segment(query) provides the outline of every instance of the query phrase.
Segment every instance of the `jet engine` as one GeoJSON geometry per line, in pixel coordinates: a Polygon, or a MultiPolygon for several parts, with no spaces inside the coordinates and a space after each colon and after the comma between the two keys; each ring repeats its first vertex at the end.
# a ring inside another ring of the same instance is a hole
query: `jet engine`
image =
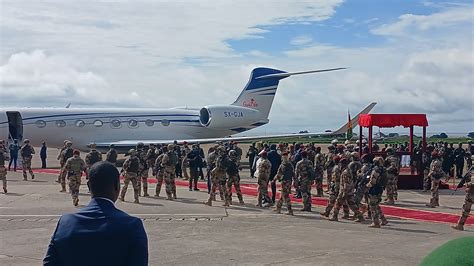
{"type": "Polygon", "coordinates": [[[249,108],[230,105],[213,105],[203,107],[200,111],[200,115],[199,119],[202,126],[210,128],[223,129],[227,129],[239,127],[244,127],[249,126],[258,121],[261,120],[259,111],[254,109],[249,108]]]}

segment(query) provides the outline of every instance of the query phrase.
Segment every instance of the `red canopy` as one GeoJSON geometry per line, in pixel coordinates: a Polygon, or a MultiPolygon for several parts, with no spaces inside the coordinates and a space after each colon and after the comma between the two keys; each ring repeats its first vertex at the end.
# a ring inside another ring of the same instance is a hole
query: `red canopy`
{"type": "Polygon", "coordinates": [[[425,114],[361,114],[359,118],[359,126],[364,127],[376,126],[379,127],[392,127],[401,126],[406,127],[415,126],[426,127],[428,126],[428,122],[425,114]]]}

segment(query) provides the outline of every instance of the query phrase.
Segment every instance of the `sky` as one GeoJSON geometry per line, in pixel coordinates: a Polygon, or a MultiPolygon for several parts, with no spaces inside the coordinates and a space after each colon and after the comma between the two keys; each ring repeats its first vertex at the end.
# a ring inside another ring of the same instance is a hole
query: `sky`
{"type": "Polygon", "coordinates": [[[345,1],[341,0],[301,1],[290,0],[258,1],[56,1],[17,1],[1,0],[0,5],[0,106],[63,107],[70,103],[75,107],[169,107],[184,106],[200,108],[206,105],[232,103],[244,87],[253,68],[263,66],[290,72],[347,66],[347,70],[291,77],[280,82],[270,115],[270,123],[253,131],[266,133],[308,131],[315,132],[333,129],[346,122],[348,109],[353,116],[371,102],[378,102],[372,113],[427,113],[431,132],[474,132],[474,5],[472,1],[447,1],[361,0],[345,1]]]}

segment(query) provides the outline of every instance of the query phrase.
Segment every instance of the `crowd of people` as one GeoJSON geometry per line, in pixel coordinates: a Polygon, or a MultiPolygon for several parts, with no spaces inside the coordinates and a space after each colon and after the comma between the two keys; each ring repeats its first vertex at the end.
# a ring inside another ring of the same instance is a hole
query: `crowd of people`
{"type": "MultiPolygon", "coordinates": [[[[375,141],[371,154],[365,141],[360,145],[347,140],[343,144],[334,139],[327,148],[327,152],[323,153],[322,148],[313,144],[289,143],[272,144],[252,143],[245,156],[248,160],[251,178],[256,178],[258,185],[257,207],[267,208],[275,205],[275,211],[280,214],[284,204],[289,215],[293,215],[290,195],[293,187],[295,191],[295,198],[302,198],[304,212],[312,212],[312,187],[316,189],[316,197],[323,197],[325,191],[330,198],[327,207],[320,214],[332,221],[337,221],[342,206],[344,219],[352,219],[356,222],[372,219],[371,227],[379,227],[388,223],[380,207],[385,190],[385,204],[394,205],[398,199],[398,176],[404,158],[397,153],[407,151],[408,144],[386,144],[381,149],[375,141]],[[281,182],[281,193],[277,202],[277,182],[281,182]],[[323,177],[326,177],[326,189],[324,192],[323,177]]],[[[243,152],[236,142],[231,142],[218,142],[210,147],[206,154],[198,143],[190,145],[185,142],[180,145],[176,142],[164,145],[138,143],[135,149],[129,150],[122,167],[124,183],[119,195],[119,200],[124,201],[129,184],[132,183],[134,203],[139,203],[141,196],[148,197],[148,179],[150,174],[156,178],[155,197],[159,197],[164,182],[167,201],[177,199],[175,179],[179,177],[189,181],[189,191],[199,191],[198,181],[206,179],[209,199],[203,203],[210,206],[216,201],[217,192],[225,207],[233,204],[232,190],[235,190],[239,203],[243,205],[244,201],[240,186],[240,173],[242,166],[243,152]]],[[[460,143],[456,149],[446,143],[429,143],[423,154],[422,143],[416,146],[408,164],[413,168],[420,169],[424,166],[424,191],[431,188],[431,199],[427,206],[434,208],[439,206],[439,186],[442,179],[453,175],[453,166],[456,166],[456,177],[463,178],[464,161],[468,164],[468,169],[472,166],[471,156],[473,149],[471,142],[465,150],[460,143]]],[[[92,165],[103,160],[102,156],[93,143],[83,161],[80,156],[80,151],[73,149],[73,142],[66,140],[57,157],[62,167],[57,180],[61,185],[61,192],[66,192],[66,179],[72,197],[73,205],[78,206],[82,172],[87,174],[92,165]]],[[[24,180],[27,180],[27,170],[34,180],[34,175],[31,169],[31,159],[35,151],[26,138],[21,147],[10,147],[10,156],[16,149],[22,158],[24,180]]],[[[465,184],[468,192],[461,217],[455,229],[462,229],[470,210],[474,189],[469,179],[465,184]]],[[[118,155],[112,144],[104,159],[116,166],[118,155]]],[[[1,164],[10,159],[2,141],[1,164]]],[[[3,183],[4,192],[7,192],[5,166],[0,174],[3,183]]]]}

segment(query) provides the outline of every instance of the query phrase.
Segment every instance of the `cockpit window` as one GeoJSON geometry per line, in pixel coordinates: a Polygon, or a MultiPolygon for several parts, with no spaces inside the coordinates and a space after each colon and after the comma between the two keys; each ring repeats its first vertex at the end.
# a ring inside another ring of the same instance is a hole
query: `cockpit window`
{"type": "Polygon", "coordinates": [[[128,121],[128,124],[130,128],[134,128],[138,127],[138,121],[134,119],[132,119],[128,121]]]}
{"type": "Polygon", "coordinates": [[[78,127],[84,127],[85,126],[85,122],[82,120],[78,120],[75,122],[75,126],[78,127]]]}
{"type": "Polygon", "coordinates": [[[121,121],[117,119],[115,119],[111,121],[111,127],[114,128],[120,128],[121,126],[121,121]]]}
{"type": "Polygon", "coordinates": [[[46,122],[43,120],[37,120],[35,123],[35,125],[39,128],[44,128],[46,126],[46,122]]]}
{"type": "Polygon", "coordinates": [[[56,122],[56,126],[59,127],[65,127],[66,126],[66,122],[63,120],[57,120],[56,122]]]}
{"type": "Polygon", "coordinates": [[[170,121],[166,119],[163,119],[161,122],[162,125],[165,126],[169,126],[170,125],[170,121]]]}
{"type": "Polygon", "coordinates": [[[149,119],[145,121],[145,124],[148,126],[153,126],[154,125],[154,121],[150,119],[149,119]]]}

